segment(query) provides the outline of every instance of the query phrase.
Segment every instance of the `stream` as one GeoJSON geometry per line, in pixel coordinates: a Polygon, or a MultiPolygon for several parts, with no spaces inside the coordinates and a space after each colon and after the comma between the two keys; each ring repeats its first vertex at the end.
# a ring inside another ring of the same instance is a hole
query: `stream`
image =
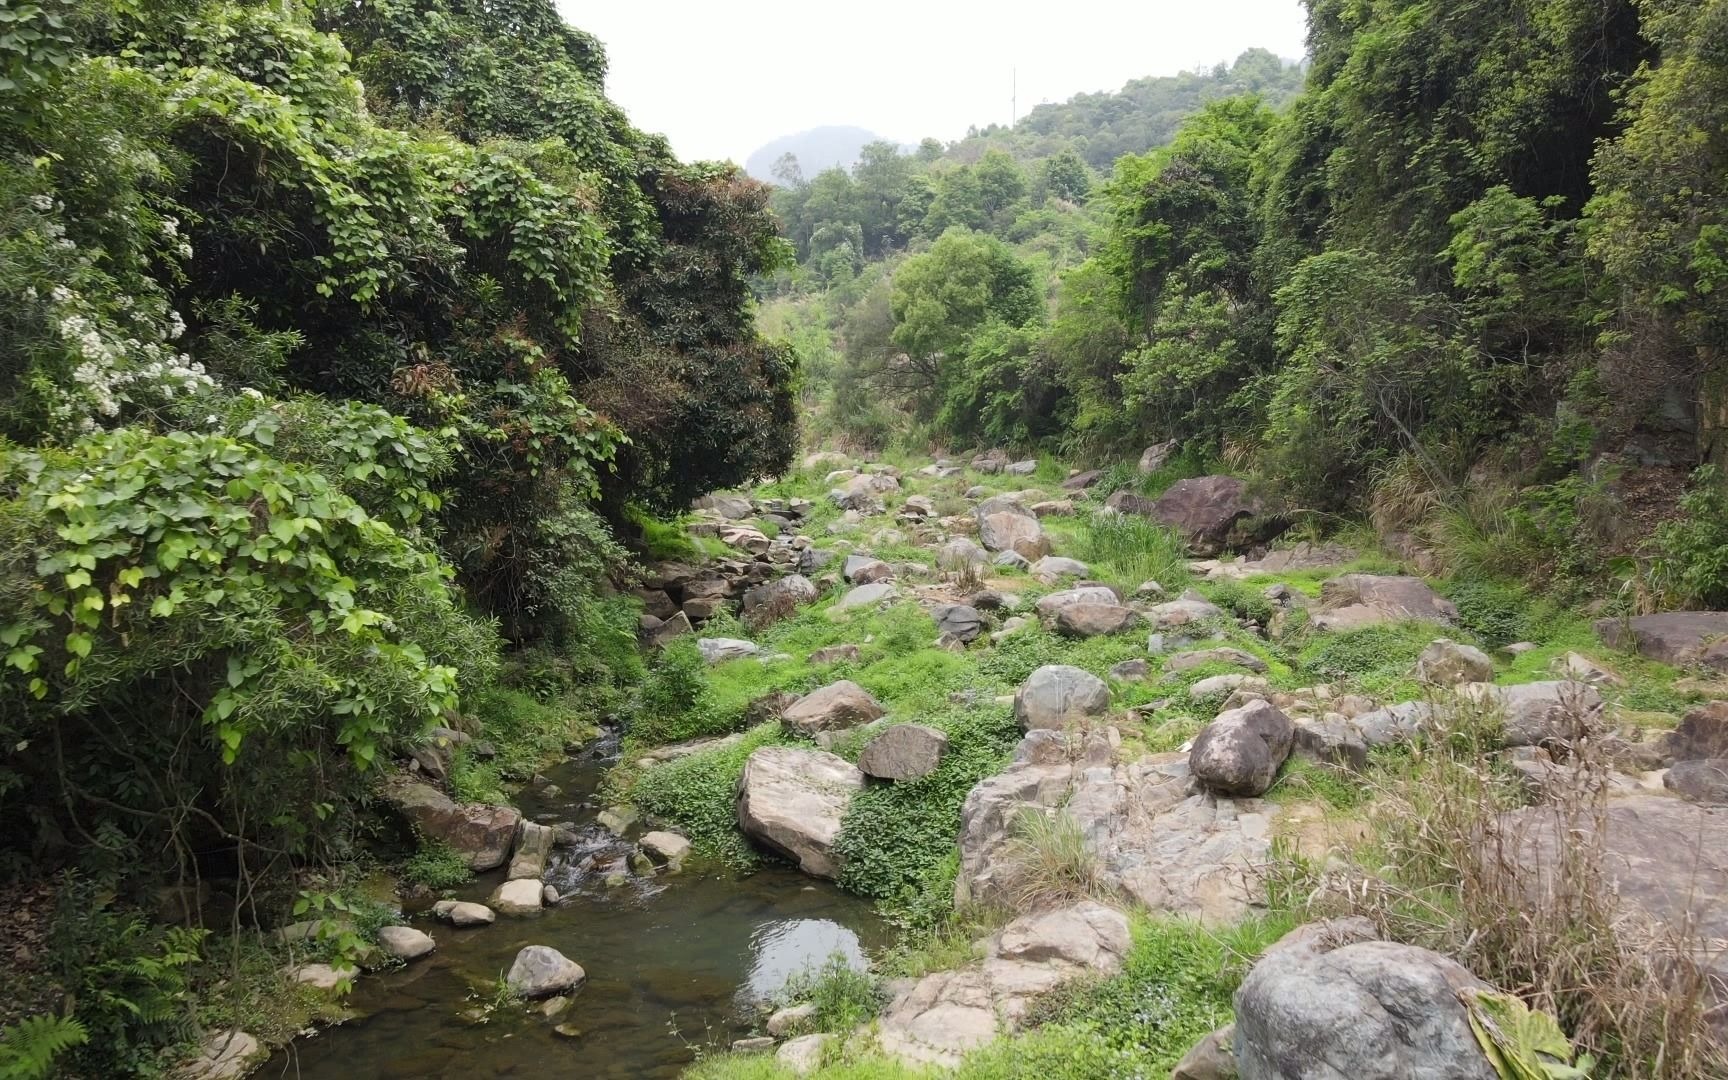
{"type": "MultiPolygon", "coordinates": [[[[331,1080],[503,1077],[569,1080],[677,1077],[702,1047],[721,1048],[759,1023],[760,1009],[794,974],[820,965],[838,950],[860,965],[869,951],[887,945],[890,935],[868,903],[784,866],[770,865],[744,877],[698,864],[677,874],[605,884],[634,846],[597,825],[591,796],[616,757],[616,739],[610,737],[544,773],[547,784],[525,788],[516,801],[531,821],[573,823],[580,842],[556,851],[546,878],[564,899],[535,918],[501,916],[490,926],[460,930],[411,908],[405,921],[434,935],[438,948],[427,958],[360,978],[346,1002],[357,1018],[300,1038],[273,1057],[257,1076],[331,1080]],[[550,1019],[532,1002],[493,1003],[491,990],[522,946],[548,944],[585,967],[587,980],[568,1009],[550,1019]]],[[[483,902],[504,877],[501,870],[480,876],[456,892],[456,898],[483,902]]]]}

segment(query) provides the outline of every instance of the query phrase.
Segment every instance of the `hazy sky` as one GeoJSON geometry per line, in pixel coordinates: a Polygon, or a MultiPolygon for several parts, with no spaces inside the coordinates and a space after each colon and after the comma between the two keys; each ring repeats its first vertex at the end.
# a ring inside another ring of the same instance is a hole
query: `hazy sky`
{"type": "Polygon", "coordinates": [[[1009,122],[1011,74],[1017,68],[1019,112],[1084,91],[1113,90],[1132,78],[1213,65],[1256,45],[1293,59],[1304,51],[1305,13],[1299,0],[1019,0],[921,0],[698,2],[694,0],[557,0],[565,19],[601,38],[611,59],[607,90],[640,128],[667,134],[680,157],[743,159],[758,146],[778,136],[826,124],[854,124],[906,143],[930,134],[945,140],[961,137],[968,125],[1009,122]]]}

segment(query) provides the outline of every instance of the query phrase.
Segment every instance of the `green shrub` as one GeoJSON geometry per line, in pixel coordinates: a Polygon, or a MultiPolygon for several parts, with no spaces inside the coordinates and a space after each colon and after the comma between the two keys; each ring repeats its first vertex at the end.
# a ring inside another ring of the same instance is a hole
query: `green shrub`
{"type": "Polygon", "coordinates": [[[0,1080],[46,1080],[54,1074],[54,1062],[69,1051],[86,1043],[89,1035],[76,1019],[58,1016],[36,1015],[0,1028],[0,1080]]]}
{"type": "Polygon", "coordinates": [[[1659,593],[1670,603],[1692,607],[1717,609],[1728,607],[1728,485],[1714,466],[1704,466],[1693,472],[1689,488],[1680,501],[1681,516],[1660,526],[1655,537],[1656,556],[1652,562],[1651,578],[1659,593]]]}
{"type": "Polygon", "coordinates": [[[1101,864],[1072,815],[1064,811],[1049,814],[1036,809],[1023,809],[1015,816],[1007,855],[1014,891],[1013,909],[1017,911],[1035,910],[1085,899],[1098,899],[1108,894],[1101,864]]]}
{"type": "Polygon", "coordinates": [[[726,722],[713,707],[709,694],[707,665],[701,656],[694,637],[686,636],[675,640],[660,651],[631,708],[627,732],[636,741],[649,745],[671,743],[726,732],[726,722]]]}
{"type": "Polygon", "coordinates": [[[443,842],[434,840],[422,840],[417,852],[404,861],[400,869],[400,876],[405,881],[439,891],[449,889],[467,882],[473,877],[467,859],[443,842]]]}
{"type": "Polygon", "coordinates": [[[1443,632],[1435,624],[1411,621],[1336,632],[1317,632],[1299,654],[1299,666],[1318,680],[1355,682],[1367,686],[1384,686],[1409,676],[1421,651],[1443,632]]]}
{"type": "Polygon", "coordinates": [[[1274,611],[1273,605],[1264,594],[1265,586],[1247,583],[1239,580],[1226,579],[1204,584],[1200,589],[1214,604],[1240,619],[1248,620],[1264,626],[1271,621],[1274,611]]]}
{"type": "Polygon", "coordinates": [[[1130,593],[1145,581],[1154,580],[1173,594],[1189,581],[1185,544],[1175,531],[1148,518],[1136,514],[1096,513],[1088,519],[1076,538],[1076,556],[1089,564],[1094,576],[1130,593]]]}
{"type": "Polygon", "coordinates": [[[783,1006],[804,1003],[816,1005],[815,1015],[797,1034],[816,1031],[829,1032],[849,1032],[868,1022],[876,1016],[887,997],[878,982],[869,972],[855,968],[845,954],[835,953],[819,967],[794,974],[777,996],[777,1003],[783,1006]]]}
{"type": "Polygon", "coordinates": [[[782,741],[779,722],[770,722],[748,731],[738,745],[697,753],[648,769],[635,779],[626,796],[646,815],[662,818],[686,834],[698,853],[743,870],[756,866],[759,856],[737,829],[735,789],[750,751],[782,741]]]}
{"type": "Polygon", "coordinates": [[[1518,585],[1482,579],[1464,579],[1446,583],[1442,592],[1458,607],[1460,624],[1489,647],[1496,648],[1519,641],[1539,640],[1545,637],[1553,621],[1553,610],[1543,601],[1539,601],[1518,585]]]}

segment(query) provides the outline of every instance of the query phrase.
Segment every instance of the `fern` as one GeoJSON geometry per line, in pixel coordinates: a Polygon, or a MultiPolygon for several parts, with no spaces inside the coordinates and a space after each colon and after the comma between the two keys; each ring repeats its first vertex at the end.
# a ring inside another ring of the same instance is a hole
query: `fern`
{"type": "Polygon", "coordinates": [[[0,1029],[0,1080],[44,1080],[51,1075],[55,1059],[70,1048],[83,1044],[89,1038],[84,1028],[76,1019],[47,1015],[32,1016],[0,1029]]]}

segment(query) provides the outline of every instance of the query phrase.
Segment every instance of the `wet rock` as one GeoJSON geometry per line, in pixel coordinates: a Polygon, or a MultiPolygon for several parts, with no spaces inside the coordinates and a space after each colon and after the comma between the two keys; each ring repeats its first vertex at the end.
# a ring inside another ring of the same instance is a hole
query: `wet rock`
{"type": "Polygon", "coordinates": [[[518,878],[501,883],[492,893],[488,902],[493,909],[504,915],[536,915],[543,909],[542,882],[537,878],[518,878]]]}
{"type": "Polygon", "coordinates": [[[1290,753],[1294,735],[1293,722],[1281,711],[1267,702],[1253,702],[1240,708],[1224,712],[1204,728],[1195,739],[1189,758],[1189,767],[1195,778],[1211,790],[1222,794],[1254,797],[1262,794],[1272,786],[1279,768],[1290,753]]]}
{"type": "Polygon", "coordinates": [[[816,650],[809,655],[809,662],[813,665],[820,666],[837,663],[857,663],[860,656],[859,646],[850,644],[843,644],[823,648],[816,650]]]}
{"type": "Polygon", "coordinates": [[[1701,666],[1717,671],[1728,672],[1728,611],[1683,611],[1652,614],[1626,619],[1613,618],[1601,619],[1594,624],[1597,634],[1605,644],[1676,666],[1701,666]]]}
{"type": "Polygon", "coordinates": [[[833,849],[842,820],[854,794],[864,785],[864,773],[843,759],[827,752],[789,747],[763,747],[749,755],[739,783],[737,813],[741,830],[749,837],[792,859],[803,871],[814,876],[835,879],[839,872],[839,860],[833,849]]]}
{"type": "Polygon", "coordinates": [[[523,820],[518,827],[514,851],[510,861],[509,878],[539,878],[544,875],[553,845],[554,830],[546,826],[523,820]]]}
{"type": "Polygon", "coordinates": [[[1241,1080],[1498,1080],[1479,1047],[1458,994],[1467,989],[1488,989],[1467,970],[1446,957],[1418,947],[1379,941],[1364,941],[1325,951],[1303,948],[1271,952],[1255,965],[1235,995],[1234,1055],[1241,1080]]]}
{"type": "Polygon", "coordinates": [[[912,780],[928,775],[936,769],[947,750],[948,738],[942,731],[926,725],[911,723],[891,725],[871,738],[859,755],[858,766],[867,776],[894,781],[912,780]]]}
{"type": "Polygon", "coordinates": [[[561,902],[562,897],[558,890],[553,886],[549,884],[543,884],[541,890],[542,905],[545,907],[552,907],[557,905],[561,902]]]}
{"type": "Polygon", "coordinates": [[[809,736],[818,732],[853,727],[878,719],[885,713],[879,702],[859,685],[849,680],[841,680],[811,692],[784,710],[782,720],[789,731],[809,736]]]}
{"type": "Polygon", "coordinates": [[[383,798],[422,835],[446,844],[464,857],[472,871],[485,871],[503,865],[509,854],[521,815],[512,807],[477,804],[458,804],[430,785],[398,776],[385,781],[383,798]]]}
{"type": "Polygon", "coordinates": [[[211,1033],[201,1042],[195,1056],[175,1071],[176,1080],[239,1080],[250,1072],[267,1053],[255,1036],[237,1028],[211,1033]]]}
{"type": "Polygon", "coordinates": [[[664,831],[653,831],[642,836],[639,842],[641,848],[653,858],[676,872],[691,853],[692,845],[688,839],[675,833],[664,831]]]}
{"type": "Polygon", "coordinates": [[[596,819],[600,825],[615,836],[623,836],[639,819],[639,814],[631,807],[609,807],[600,812],[596,819]]]}
{"type": "Polygon", "coordinates": [[[761,655],[763,650],[754,643],[744,639],[722,638],[703,638],[698,640],[698,648],[702,657],[706,663],[713,665],[733,660],[761,655]]]}
{"type": "Polygon", "coordinates": [[[1125,632],[1139,625],[1141,615],[1132,609],[1118,604],[1076,603],[1062,607],[1055,617],[1055,629],[1066,636],[1082,639],[1125,632]]]}
{"type": "Polygon", "coordinates": [[[434,904],[432,910],[434,916],[447,920],[457,927],[472,927],[492,924],[496,918],[496,913],[490,908],[479,903],[449,900],[441,900],[434,904]]]}
{"type": "Polygon", "coordinates": [[[893,583],[882,582],[857,586],[846,593],[835,605],[836,610],[849,610],[876,606],[898,598],[900,592],[893,583]]]}
{"type": "Polygon", "coordinates": [[[1728,758],[1690,759],[1677,762],[1663,773],[1663,783],[1666,788],[1692,802],[1708,806],[1728,806],[1728,758]]]}
{"type": "Polygon", "coordinates": [[[1060,729],[1106,714],[1110,705],[1110,690],[1104,682],[1083,669],[1067,665],[1046,665],[1035,670],[1017,690],[1014,702],[1014,714],[1022,729],[1060,729]]]}
{"type": "Polygon", "coordinates": [[[776,1040],[771,1037],[763,1037],[751,1037],[734,1040],[730,1045],[730,1050],[734,1053],[764,1053],[775,1048],[776,1040]]]}
{"type": "Polygon", "coordinates": [[[1242,649],[1231,647],[1219,647],[1210,649],[1176,652],[1167,656],[1163,665],[1165,675],[1178,674],[1210,664],[1223,664],[1244,668],[1253,672],[1263,674],[1268,670],[1266,663],[1257,656],[1242,649]]]}
{"type": "Polygon", "coordinates": [[[1417,680],[1436,686],[1453,686],[1464,683],[1489,682],[1494,678],[1493,662],[1481,649],[1442,638],[1429,644],[1418,657],[1416,671],[1417,680]]]}
{"type": "Polygon", "coordinates": [[[386,954],[397,960],[410,961],[432,952],[435,947],[435,939],[422,931],[408,926],[392,925],[380,928],[377,935],[379,945],[386,954]]]}
{"type": "Polygon", "coordinates": [[[800,1036],[787,1040],[776,1052],[776,1061],[797,1076],[806,1076],[820,1067],[828,1046],[836,1040],[834,1035],[818,1033],[800,1036]]]}
{"type": "Polygon", "coordinates": [[[1311,624],[1321,630],[1348,630],[1410,619],[1452,624],[1457,618],[1457,609],[1418,577],[1402,575],[1346,574],[1324,582],[1321,587],[1321,609],[1311,616],[1311,624]]]}
{"type": "Polygon", "coordinates": [[[970,643],[982,635],[984,625],[982,617],[977,608],[962,604],[938,604],[930,610],[940,635],[949,635],[964,643],[970,643]]]}
{"type": "Polygon", "coordinates": [[[525,947],[519,951],[506,976],[506,985],[515,994],[528,998],[540,998],[573,990],[585,981],[586,975],[583,967],[549,946],[533,945],[525,947]]]}

